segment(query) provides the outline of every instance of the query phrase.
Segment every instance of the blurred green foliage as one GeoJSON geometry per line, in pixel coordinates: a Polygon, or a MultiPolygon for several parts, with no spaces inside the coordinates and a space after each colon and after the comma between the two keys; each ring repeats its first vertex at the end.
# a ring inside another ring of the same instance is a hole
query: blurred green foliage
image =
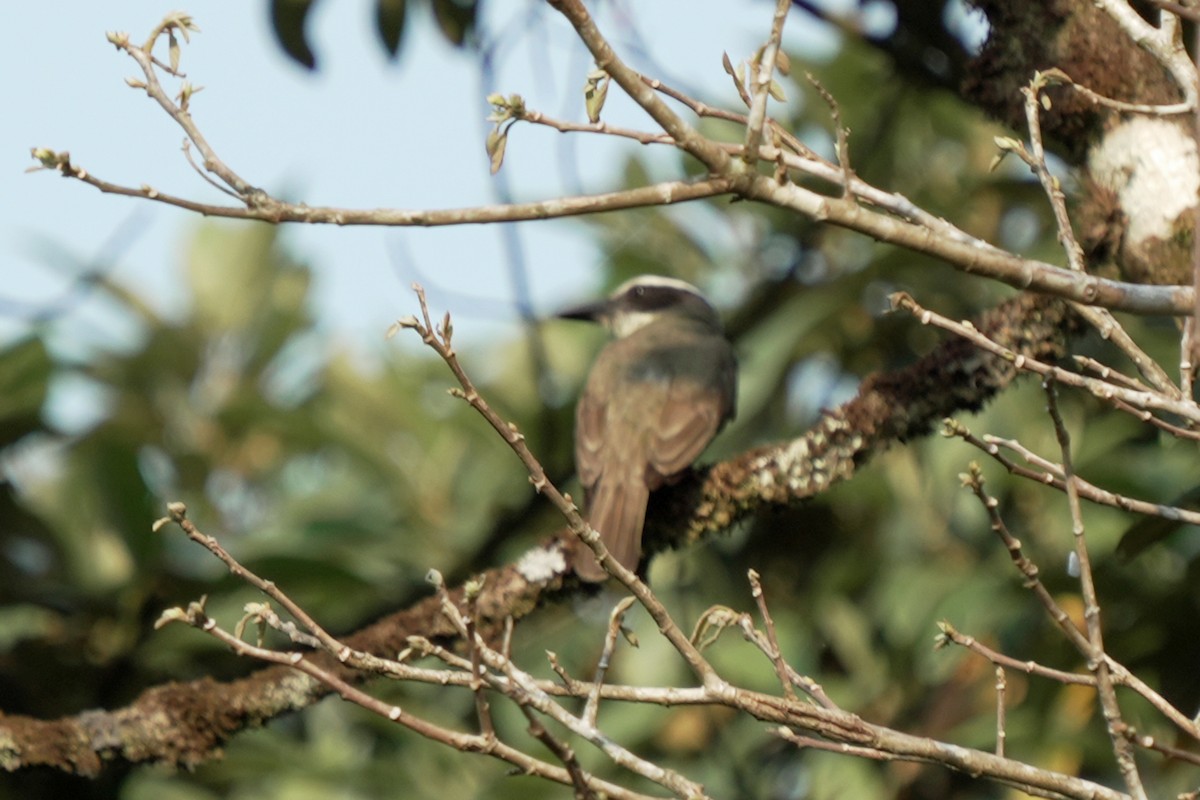
{"type": "MultiPolygon", "coordinates": [[[[333,347],[311,316],[311,273],[288,254],[271,227],[203,223],[187,251],[190,306],[177,318],[159,318],[127,287],[106,286],[142,329],[137,346],[76,363],[57,358],[37,336],[0,352],[0,422],[8,481],[0,498],[0,675],[4,712],[50,717],[121,705],[157,681],[240,675],[254,668],[184,627],[151,631],[160,610],[208,594],[210,614],[230,625],[254,594],[173,528],[150,533],[167,500],[184,500],[193,519],[253,570],[275,581],[335,632],[349,631],[428,592],[422,576],[432,566],[454,579],[511,559],[557,523],[510,452],[467,406],[444,393],[453,380],[442,363],[402,337],[380,364],[333,347]],[[69,377],[99,388],[96,425],[70,437],[50,428],[40,413],[51,387],[69,377]]],[[[959,442],[933,437],[895,448],[811,504],[762,517],[702,547],[657,558],[650,579],[685,628],[713,603],[751,611],[746,569],[761,572],[786,657],[844,706],[880,724],[988,750],[994,745],[994,674],[980,658],[932,647],[939,619],[1016,657],[1064,669],[1084,667],[1043,615],[957,475],[981,455],[959,442]]],[[[610,257],[609,286],[644,270],[676,275],[707,287],[726,313],[743,363],[740,415],[709,452],[715,458],[800,432],[872,370],[901,368],[945,338],[909,318],[882,315],[885,295],[901,287],[950,317],[969,317],[1010,293],[929,260],[773,210],[723,203],[613,214],[590,221],[610,257]]],[[[39,775],[0,781],[0,797],[79,796],[197,800],[211,798],[562,797],[567,790],[512,776],[497,762],[447,751],[333,698],[235,739],[224,756],[186,775],[142,767],[91,782],[39,775]]],[[[1056,260],[1053,227],[1038,188],[1020,170],[989,172],[994,130],[946,92],[906,84],[875,51],[849,45],[817,75],[842,104],[858,173],[989,240],[1056,260]]],[[[704,783],[713,796],[774,798],[1001,797],[1005,790],[939,769],[793,750],[752,720],[694,707],[670,710],[609,705],[600,720],[613,738],[704,783]]],[[[1182,536],[1127,565],[1110,557],[1127,515],[1088,507],[1086,517],[1100,584],[1109,649],[1187,712],[1199,705],[1195,541],[1182,536]]],[[[1062,399],[1081,475],[1112,490],[1162,500],[1194,483],[1194,451],[1069,392],[1062,399]]],[[[1114,782],[1108,739],[1089,691],[1009,673],[1008,753],[1044,766],[1114,782]]],[[[467,348],[460,356],[496,409],[520,426],[556,481],[570,478],[571,405],[544,403],[526,339],[467,348]]],[[[1066,501],[1047,487],[1012,479],[985,462],[991,492],[1061,603],[1079,613],[1078,589],[1064,568],[1072,543],[1066,501]]],[[[542,610],[516,629],[514,657],[533,672],[550,677],[543,651],[555,650],[574,674],[586,675],[595,661],[611,597],[542,610]]],[[[1027,380],[967,422],[973,430],[1014,438],[1054,460],[1056,449],[1041,389],[1027,380]]],[[[643,614],[631,615],[642,647],[620,651],[611,677],[643,685],[692,682],[643,614]]],[[[468,693],[376,682],[371,689],[418,714],[470,729],[474,711],[468,693]]],[[[552,322],[539,331],[560,380],[577,386],[598,340],[592,331],[552,322]]],[[[730,634],[708,653],[731,682],[775,692],[772,666],[730,634]]],[[[829,111],[810,85],[793,81],[787,92],[803,98],[791,128],[828,145],[829,111]]],[[[1131,330],[1169,364],[1175,329],[1130,319],[1131,330]]],[[[497,701],[497,726],[509,741],[528,742],[521,714],[497,701]]],[[[1172,739],[1161,720],[1131,699],[1128,718],[1143,732],[1172,739]]],[[[1185,789],[1189,776],[1167,769],[1151,772],[1160,795],[1185,789]]],[[[1111,360],[1111,348],[1089,337],[1079,351],[1111,360]]],[[[586,746],[577,747],[585,764],[612,774],[586,746]]],[[[630,183],[642,181],[644,167],[627,164],[630,183]]]]}
{"type": "MultiPolygon", "coordinates": [[[[311,44],[309,22],[318,5],[318,0],[270,0],[269,5],[271,29],[278,45],[293,62],[309,70],[318,69],[318,57],[311,44]]],[[[471,41],[475,29],[478,0],[424,0],[419,4],[428,7],[444,39],[460,48],[471,41]]],[[[395,59],[400,51],[406,26],[414,9],[407,0],[374,0],[374,26],[381,45],[389,58],[395,59]]]]}

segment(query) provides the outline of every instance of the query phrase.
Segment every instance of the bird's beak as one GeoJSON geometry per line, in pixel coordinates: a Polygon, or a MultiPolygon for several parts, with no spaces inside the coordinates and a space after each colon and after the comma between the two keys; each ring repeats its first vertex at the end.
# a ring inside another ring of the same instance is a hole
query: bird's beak
{"type": "Polygon", "coordinates": [[[600,322],[608,313],[610,303],[606,300],[601,301],[595,301],[567,308],[556,314],[557,318],[600,322]]]}

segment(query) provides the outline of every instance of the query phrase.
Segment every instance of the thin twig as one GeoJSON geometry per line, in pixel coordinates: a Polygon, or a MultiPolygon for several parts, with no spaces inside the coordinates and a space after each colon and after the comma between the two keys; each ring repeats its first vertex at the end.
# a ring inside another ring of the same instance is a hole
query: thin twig
{"type": "Polygon", "coordinates": [[[1002,541],[1018,571],[1025,577],[1024,587],[1031,590],[1053,620],[1077,649],[1084,652],[1090,649],[1090,643],[1040,580],[1040,572],[1036,564],[1024,555],[1021,542],[1011,534],[999,513],[997,500],[986,491],[984,478],[978,464],[970,463],[967,473],[961,476],[964,485],[973,492],[980,501],[989,517],[992,529],[1002,541]]]}
{"type": "MultiPolygon", "coordinates": [[[[977,437],[961,421],[946,418],[943,422],[943,435],[957,437],[980,450],[992,458],[1010,473],[1054,488],[1059,491],[1066,492],[1066,483],[1063,477],[1061,466],[1052,463],[1028,449],[1018,441],[989,435],[977,437]],[[1002,453],[1000,448],[1011,450],[1036,467],[1032,469],[1017,464],[1002,453]]],[[[1079,494],[1091,502],[1145,515],[1192,524],[1200,525],[1200,513],[1176,506],[1159,504],[1128,497],[1102,489],[1076,476],[1079,494]]]]}
{"type": "Polygon", "coordinates": [[[205,535],[187,517],[187,506],[181,502],[168,503],[168,517],[158,520],[152,530],[159,531],[166,523],[173,522],[193,541],[199,543],[223,562],[234,576],[250,584],[277,602],[315,637],[326,650],[338,657],[344,663],[352,657],[367,658],[367,654],[353,652],[321,627],[305,610],[296,603],[273,582],[262,578],[244,567],[213,537],[205,535]]]}
{"type": "Polygon", "coordinates": [[[1118,399],[1114,399],[1114,406],[1136,417],[1143,422],[1158,428],[1172,436],[1193,441],[1200,441],[1200,431],[1183,428],[1172,424],[1159,418],[1147,410],[1135,408],[1118,399]]]}
{"type": "Polygon", "coordinates": [[[1044,381],[1048,410],[1061,451],[1062,465],[1072,522],[1072,531],[1078,565],[1080,586],[1084,604],[1084,616],[1089,647],[1083,651],[1087,656],[1089,668],[1096,677],[1101,708],[1106,721],[1118,767],[1134,800],[1145,800],[1146,794],[1129,741],[1123,734],[1127,726],[1122,717],[1105,651],[1100,611],[1085,534],[1079,491],[1072,462],[1070,437],[1058,408],[1056,388],[1052,380],[1044,381]]]}
{"type": "Polygon", "coordinates": [[[748,579],[751,586],[751,593],[759,609],[760,614],[763,620],[768,642],[770,646],[769,656],[786,697],[793,702],[797,699],[779,645],[774,622],[767,605],[759,574],[752,568],[748,573],[748,579]]]}
{"type": "Polygon", "coordinates": [[[563,741],[549,732],[537,717],[532,709],[525,704],[518,705],[527,720],[529,733],[544,744],[564,766],[570,775],[577,800],[595,800],[598,796],[595,790],[589,785],[588,776],[579,763],[574,751],[563,741]]]}
{"type": "Polygon", "coordinates": [[[486,739],[495,740],[496,734],[488,700],[484,690],[485,684],[484,666],[479,655],[479,639],[477,631],[477,605],[478,589],[469,586],[464,593],[467,605],[465,617],[466,627],[465,638],[471,663],[471,688],[475,701],[476,713],[481,733],[486,739]]]}
{"type": "MultiPolygon", "coordinates": [[[[298,652],[285,653],[249,644],[218,626],[215,621],[205,615],[201,604],[194,603],[177,618],[216,638],[240,655],[266,662],[290,667],[331,688],[343,698],[381,717],[405,726],[424,737],[464,752],[484,754],[509,762],[525,773],[570,786],[575,785],[575,778],[569,770],[546,763],[496,739],[453,731],[406,712],[399,706],[380,700],[357,688],[298,652]]],[[[647,800],[647,796],[593,777],[591,785],[612,797],[627,800],[647,800]]]]}
{"type": "Polygon", "coordinates": [[[1095,677],[1091,674],[1070,672],[1051,668],[1030,660],[1020,660],[997,651],[985,645],[974,637],[961,633],[948,621],[942,621],[938,623],[939,632],[938,647],[951,643],[962,647],[975,653],[990,662],[998,669],[1005,668],[1048,679],[1062,684],[1092,686],[1096,685],[1095,677]]]}
{"type": "Polygon", "coordinates": [[[588,695],[583,715],[585,723],[594,726],[596,723],[601,695],[601,690],[605,682],[606,675],[618,640],[625,615],[635,601],[633,597],[627,597],[618,602],[611,613],[601,654],[596,666],[592,690],[588,695]]]}
{"type": "Polygon", "coordinates": [[[1143,383],[1139,379],[1125,374],[1091,357],[1080,355],[1073,355],[1072,358],[1081,369],[1089,371],[1093,373],[1102,380],[1118,384],[1137,391],[1151,391],[1151,387],[1143,383]]]}
{"type": "Polygon", "coordinates": [[[1024,106],[1027,125],[1029,130],[1031,151],[1023,147],[1013,148],[1026,162],[1034,172],[1042,186],[1053,211],[1059,241],[1065,252],[1070,269],[1081,273],[1085,271],[1083,250],[1074,234],[1072,224],[1066,208],[1066,198],[1058,178],[1050,173],[1041,134],[1040,119],[1042,92],[1047,83],[1044,73],[1036,72],[1030,83],[1021,90],[1025,98],[1024,106]]]}
{"type": "MultiPolygon", "coordinates": [[[[1018,154],[1035,173],[1050,204],[1055,219],[1057,235],[1066,255],[1070,269],[1083,274],[1086,270],[1083,250],[1074,233],[1060,179],[1050,172],[1043,143],[1040,121],[1041,103],[1047,96],[1042,92],[1049,81],[1045,73],[1037,72],[1022,92],[1025,97],[1024,107],[1030,138],[1030,149],[1006,139],[1009,150],[1018,154]]],[[[1095,327],[1102,337],[1113,342],[1132,360],[1137,368],[1156,389],[1174,398],[1179,398],[1179,391],[1156,361],[1141,350],[1109,311],[1079,302],[1072,302],[1073,309],[1095,327]]]]}
{"type": "Polygon", "coordinates": [[[146,184],[136,188],[106,181],[70,162],[69,155],[36,148],[33,155],[64,176],[74,178],[105,193],[146,199],[213,217],[264,221],[276,224],[291,223],[403,227],[429,227],[554,219],[610,211],[669,205],[732,193],[735,182],[730,178],[714,177],[693,181],[668,181],[622,191],[559,198],[527,203],[497,204],[436,210],[413,209],[360,209],[318,206],[287,202],[262,194],[255,205],[246,207],[209,204],[162,192],[146,184]]]}
{"type": "Polygon", "coordinates": [[[835,150],[843,181],[843,198],[854,198],[853,187],[855,183],[855,176],[851,166],[848,143],[849,131],[842,121],[840,107],[836,99],[811,72],[806,71],[805,77],[830,109],[831,118],[836,134],[836,146],[835,150]]]}
{"type": "Polygon", "coordinates": [[[777,0],[768,41],[759,53],[756,62],[752,62],[756,68],[751,89],[752,98],[745,132],[743,162],[752,166],[758,159],[763,136],[763,127],[767,116],[766,111],[780,49],[783,27],[791,4],[789,0],[777,0]]]}
{"type": "Polygon", "coordinates": [[[1007,685],[1006,674],[1003,667],[996,666],[995,671],[996,681],[995,685],[996,693],[996,745],[995,749],[996,755],[1003,757],[1005,753],[1005,744],[1007,735],[1006,728],[1006,703],[1007,685]]]}
{"type": "MultiPolygon", "coordinates": [[[[1072,308],[1096,329],[1102,338],[1113,343],[1130,359],[1143,377],[1158,391],[1174,399],[1181,399],[1184,395],[1157,361],[1142,350],[1109,310],[1077,302],[1071,302],[1072,308]]],[[[1119,375],[1114,369],[1111,374],[1119,375]]],[[[1126,378],[1129,382],[1134,379],[1126,378]]]]}
{"type": "Polygon", "coordinates": [[[235,199],[241,199],[237,194],[219,183],[207,174],[193,159],[191,153],[191,142],[185,138],[181,148],[186,160],[196,173],[202,179],[219,191],[235,199]]]}
{"type": "Polygon", "coordinates": [[[985,351],[1009,361],[1018,369],[1029,371],[1068,386],[1082,389],[1107,402],[1119,399],[1135,407],[1159,410],[1174,414],[1191,421],[1200,423],[1200,406],[1183,399],[1177,400],[1155,392],[1135,391],[1106,382],[1083,376],[1020,354],[998,344],[981,333],[969,323],[957,322],[921,306],[908,293],[900,292],[891,296],[892,305],[910,312],[924,324],[931,324],[967,339],[985,351]]]}
{"type": "Polygon", "coordinates": [[[782,739],[791,743],[802,749],[807,748],[853,756],[870,760],[885,762],[899,760],[898,756],[888,752],[866,746],[827,741],[816,737],[799,734],[787,728],[780,727],[769,731],[782,739]]]}
{"type": "Polygon", "coordinates": [[[1197,321],[1194,315],[1184,319],[1181,331],[1180,344],[1180,362],[1179,366],[1180,376],[1180,384],[1184,398],[1194,398],[1194,383],[1196,358],[1192,344],[1200,335],[1197,331],[1197,321]]]}
{"type": "Polygon", "coordinates": [[[1141,748],[1161,753],[1168,758],[1175,759],[1194,765],[1200,765],[1200,755],[1189,750],[1169,745],[1159,741],[1155,736],[1140,734],[1130,725],[1125,732],[1131,743],[1141,748]]]}
{"type": "MultiPolygon", "coordinates": [[[[1192,109],[1187,102],[1155,105],[1134,103],[1109,98],[1074,80],[1065,72],[1057,67],[1043,71],[1044,76],[1053,83],[1058,83],[1069,86],[1092,102],[1119,112],[1165,117],[1189,113],[1192,109]]],[[[1151,0],[1151,2],[1158,2],[1161,0],[1151,0]]]]}
{"type": "Polygon", "coordinates": [[[713,174],[728,175],[730,160],[725,152],[682,120],[652,89],[643,82],[640,75],[621,60],[601,33],[581,0],[549,0],[550,5],[564,15],[593,57],[598,68],[609,74],[631,99],[650,115],[661,128],[684,150],[699,160],[713,174]]]}
{"type": "MultiPolygon", "coordinates": [[[[145,78],[142,88],[182,129],[201,154],[204,168],[215,175],[235,192],[248,205],[254,205],[261,190],[246,181],[223,162],[208,142],[187,110],[170,98],[158,80],[155,68],[156,64],[147,50],[132,44],[127,34],[110,34],[109,42],[133,58],[141,68],[145,78]]],[[[157,34],[152,34],[149,45],[157,38],[157,34]]]]}

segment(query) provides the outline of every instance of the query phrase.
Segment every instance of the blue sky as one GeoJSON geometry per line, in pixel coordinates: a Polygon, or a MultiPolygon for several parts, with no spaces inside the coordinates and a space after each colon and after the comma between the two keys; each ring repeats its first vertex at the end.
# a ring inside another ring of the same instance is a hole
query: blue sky
{"type": "MultiPolygon", "coordinates": [[[[289,61],[273,41],[266,0],[119,0],[103,3],[44,0],[38,3],[0,3],[0,24],[8,40],[0,50],[0,202],[0,345],[29,334],[32,316],[50,309],[58,311],[43,332],[60,358],[82,359],[95,350],[135,343],[138,330],[96,294],[71,295],[72,275],[98,265],[116,281],[133,288],[161,314],[178,313],[184,302],[182,268],[188,242],[202,219],[190,213],[145,201],[107,195],[46,171],[27,175],[33,146],[70,151],[73,162],[106,179],[210,202],[230,201],[195,175],[179,151],[183,133],[143,92],[126,86],[137,65],[106,42],[106,31],[126,31],[138,42],[168,13],[182,7],[202,28],[184,48],[181,66],[192,83],[205,88],[192,99],[191,114],[219,155],[248,181],[280,196],[318,206],[444,208],[498,203],[502,184],[490,174],[484,147],[489,92],[520,93],[530,107],[563,119],[585,121],[582,89],[592,60],[565,21],[540,0],[485,0],[481,26],[484,37],[496,42],[494,82],[485,84],[476,55],[457,51],[438,34],[422,3],[414,3],[398,62],[388,62],[373,30],[373,0],[322,0],[309,24],[320,70],[310,73],[289,61]]],[[[535,312],[542,315],[598,290],[602,264],[585,222],[571,219],[502,226],[388,229],[290,225],[280,231],[286,248],[313,268],[315,314],[329,347],[351,350],[368,360],[384,348],[416,344],[384,340],[391,321],[417,310],[409,285],[415,277],[424,281],[434,310],[451,309],[459,342],[501,345],[519,334],[510,252],[519,246],[535,312]]],[[[587,4],[618,53],[634,67],[716,104],[736,109],[740,104],[721,64],[724,51],[737,64],[761,46],[769,29],[774,4],[765,0],[593,0],[587,4]]],[[[510,137],[503,174],[514,200],[525,201],[619,189],[623,163],[632,154],[640,155],[657,181],[679,177],[679,159],[671,149],[592,135],[567,135],[522,123],[510,137]]],[[[83,430],[103,406],[93,385],[69,375],[55,383],[46,414],[66,430],[83,430]]],[[[784,47],[812,62],[833,56],[841,34],[793,10],[785,30],[784,47]]],[[[732,260],[743,256],[754,232],[733,228],[694,205],[671,209],[732,260]]],[[[614,87],[603,115],[606,123],[654,131],[653,123],[614,87]]],[[[890,23],[886,4],[831,0],[827,4],[883,33],[890,23]]],[[[957,6],[958,27],[978,41],[984,26],[957,6]]]]}
{"type": "MultiPolygon", "coordinates": [[[[221,157],[252,183],[312,204],[420,208],[496,203],[497,187],[483,151],[487,91],[519,92],[538,110],[582,120],[582,86],[591,61],[561,17],[533,2],[486,3],[485,29],[503,32],[495,86],[482,86],[477,60],[446,45],[418,5],[397,63],[386,61],[372,26],[371,2],[323,2],[309,25],[322,68],[311,74],[287,61],[269,35],[266,0],[236,3],[195,0],[183,6],[203,29],[184,49],[182,68],[202,90],[193,100],[192,114],[221,157]]],[[[0,18],[9,36],[25,39],[0,50],[5,123],[0,128],[0,196],[7,198],[0,227],[5,279],[0,286],[0,340],[26,332],[28,313],[61,300],[69,279],[54,252],[63,248],[82,264],[98,258],[113,237],[130,242],[110,270],[115,279],[134,286],[167,314],[180,307],[180,258],[197,216],[151,203],[106,195],[49,173],[25,174],[31,146],[71,151],[73,161],[105,179],[213,201],[224,199],[194,174],[179,152],[182,133],[147,96],[123,84],[137,67],[105,41],[106,30],[126,30],[138,41],[177,1],[86,2],[3,3],[0,18]]],[[[493,226],[425,230],[291,226],[283,233],[291,250],[314,265],[318,316],[333,341],[369,348],[381,345],[384,329],[398,315],[413,310],[405,262],[422,272],[437,306],[440,287],[495,301],[456,309],[460,336],[494,336],[517,319],[500,228],[493,226]]],[[[685,15],[669,0],[607,5],[598,18],[611,38],[639,68],[734,101],[720,62],[722,50],[738,61],[756,49],[770,25],[771,3],[692,0],[685,15]]],[[[565,155],[563,135],[523,125],[510,140],[505,166],[512,193],[521,201],[570,194],[574,185],[561,178],[563,158],[571,158],[586,192],[613,189],[625,154],[641,146],[578,135],[565,155]]],[[[579,221],[529,223],[518,227],[539,312],[594,288],[598,256],[579,221]]],[[[53,328],[53,342],[62,350],[122,339],[127,333],[95,300],[72,304],[53,328]]],[[[828,52],[831,36],[801,14],[792,14],[789,44],[828,52]]],[[[651,123],[613,91],[606,119],[652,130],[651,123]]],[[[672,176],[675,160],[664,148],[657,159],[663,178],[672,176]]]]}

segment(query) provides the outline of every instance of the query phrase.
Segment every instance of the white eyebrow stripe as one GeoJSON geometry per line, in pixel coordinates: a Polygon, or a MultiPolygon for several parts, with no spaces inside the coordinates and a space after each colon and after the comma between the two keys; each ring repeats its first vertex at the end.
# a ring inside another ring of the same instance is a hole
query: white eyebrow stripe
{"type": "Polygon", "coordinates": [[[635,277],[618,286],[609,297],[615,298],[626,292],[634,286],[650,286],[665,287],[687,292],[703,298],[703,296],[698,288],[691,284],[681,280],[664,276],[646,274],[635,277]]]}

